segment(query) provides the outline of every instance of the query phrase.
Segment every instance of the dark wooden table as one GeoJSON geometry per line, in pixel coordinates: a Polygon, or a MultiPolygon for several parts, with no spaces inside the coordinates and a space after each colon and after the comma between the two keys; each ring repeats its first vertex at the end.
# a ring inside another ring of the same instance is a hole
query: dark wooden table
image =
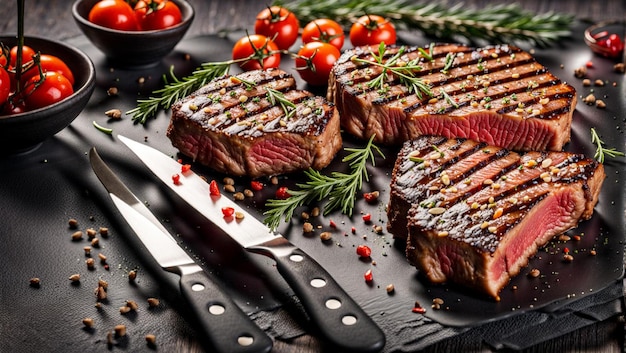
{"type": "MultiPolygon", "coordinates": [[[[221,30],[231,30],[251,27],[256,13],[266,6],[266,2],[250,0],[190,0],[196,11],[196,18],[188,34],[189,36],[215,33],[221,30]]],[[[622,315],[609,320],[592,325],[530,348],[526,352],[622,352],[624,342],[624,319],[622,315]]],[[[71,0],[26,1],[26,34],[62,40],[82,35],[72,19],[70,8],[71,0]]],[[[580,18],[595,21],[624,17],[626,13],[626,3],[622,0],[597,1],[585,0],[572,1],[550,0],[526,0],[520,2],[523,8],[536,12],[554,11],[573,14],[580,18]]],[[[304,353],[321,351],[319,343],[315,337],[305,335],[288,342],[277,341],[273,352],[299,352],[304,353]]],[[[468,347],[458,340],[452,339],[436,344],[426,350],[430,352],[491,352],[489,348],[483,345],[468,347]]],[[[6,0],[0,9],[0,33],[16,33],[16,1],[6,0]]],[[[179,345],[181,352],[199,352],[203,349],[195,342],[181,341],[179,345]]],[[[464,0],[465,5],[478,7],[498,1],[464,0]]],[[[450,0],[441,2],[452,4],[459,1],[450,0]]],[[[0,342],[4,341],[6,337],[0,337],[0,342]]]]}

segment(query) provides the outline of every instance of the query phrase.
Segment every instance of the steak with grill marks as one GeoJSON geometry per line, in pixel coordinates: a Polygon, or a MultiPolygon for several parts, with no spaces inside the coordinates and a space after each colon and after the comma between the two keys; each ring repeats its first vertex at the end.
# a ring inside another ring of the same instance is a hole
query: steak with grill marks
{"type": "Polygon", "coordinates": [[[215,80],[173,105],[171,120],[166,133],[175,148],[195,161],[222,173],[237,176],[248,176],[252,178],[289,173],[309,168],[320,169],[328,165],[342,145],[339,116],[333,104],[307,91],[295,89],[296,83],[292,75],[277,69],[246,72],[235,76],[225,76],[215,80]],[[279,98],[268,96],[268,89],[279,92],[279,98]]]}
{"type": "Polygon", "coordinates": [[[375,84],[385,69],[371,62],[375,60],[370,47],[359,47],[346,51],[339,59],[331,73],[327,98],[335,103],[340,114],[342,126],[349,133],[364,139],[375,135],[374,142],[382,144],[397,145],[422,135],[438,135],[450,138],[467,138],[517,151],[548,150],[560,151],[570,139],[570,128],[577,98],[573,87],[561,81],[535,60],[531,54],[513,46],[505,45],[476,48],[453,44],[440,44],[433,47],[432,61],[416,47],[387,47],[382,62],[389,62],[402,49],[402,56],[391,67],[400,67],[414,61],[420,68],[400,72],[414,78],[431,89],[427,90],[409,89],[392,70],[387,70],[384,87],[375,84]]]}
{"type": "Polygon", "coordinates": [[[442,137],[425,136],[405,143],[400,152],[392,173],[390,201],[388,207],[388,230],[397,238],[407,237],[406,255],[410,263],[417,267],[433,283],[451,282],[472,288],[497,299],[502,288],[527,265],[529,258],[552,238],[576,226],[578,222],[591,217],[605,176],[603,165],[582,155],[565,152],[527,152],[522,154],[498,147],[465,139],[449,139],[442,137]]]}

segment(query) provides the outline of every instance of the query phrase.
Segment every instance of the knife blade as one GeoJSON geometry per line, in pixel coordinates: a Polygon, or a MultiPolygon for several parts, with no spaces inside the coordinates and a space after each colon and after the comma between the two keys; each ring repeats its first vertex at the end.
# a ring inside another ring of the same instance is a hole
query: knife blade
{"type": "Polygon", "coordinates": [[[158,264],[166,271],[178,274],[180,278],[179,284],[182,293],[201,325],[204,333],[217,351],[224,353],[236,352],[240,353],[269,352],[273,345],[272,339],[252,321],[232,300],[176,242],[173,237],[158,220],[154,215],[126,186],[105,163],[94,148],[89,151],[90,162],[95,174],[107,190],[114,204],[158,264]]]}
{"type": "Polygon", "coordinates": [[[385,346],[385,335],[377,325],[320,264],[281,235],[272,231],[263,223],[248,213],[227,197],[210,195],[208,182],[191,170],[183,172],[180,163],[171,157],[151,147],[118,134],[119,139],[166,185],[181,198],[248,251],[261,254],[274,259],[278,271],[294,291],[308,315],[319,331],[330,343],[344,351],[361,352],[378,352],[385,346]],[[233,209],[243,215],[243,220],[232,217],[225,217],[222,210],[228,208],[233,209]],[[179,173],[180,179],[175,184],[171,177],[179,173]]]}

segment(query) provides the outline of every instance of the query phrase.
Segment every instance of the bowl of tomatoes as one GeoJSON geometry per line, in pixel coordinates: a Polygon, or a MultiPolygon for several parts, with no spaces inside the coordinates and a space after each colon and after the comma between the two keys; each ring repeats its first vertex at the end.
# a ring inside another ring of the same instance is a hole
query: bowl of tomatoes
{"type": "Polygon", "coordinates": [[[87,55],[75,47],[58,41],[37,37],[26,36],[23,43],[21,59],[20,84],[17,84],[17,53],[18,41],[16,36],[0,36],[0,41],[5,48],[0,56],[0,154],[9,154],[34,148],[42,142],[65,128],[77,117],[87,104],[95,88],[96,76],[94,64],[87,55]]]}
{"type": "Polygon", "coordinates": [[[80,29],[95,47],[102,52],[113,66],[125,68],[150,67],[156,65],[167,55],[171,52],[184,36],[193,21],[195,13],[193,8],[186,0],[140,0],[128,2],[123,0],[76,0],[72,7],[72,15],[80,29]]]}

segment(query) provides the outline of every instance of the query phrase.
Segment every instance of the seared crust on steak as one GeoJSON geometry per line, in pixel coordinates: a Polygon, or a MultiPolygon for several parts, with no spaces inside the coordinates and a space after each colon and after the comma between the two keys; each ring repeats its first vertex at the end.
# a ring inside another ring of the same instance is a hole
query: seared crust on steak
{"type": "Polygon", "coordinates": [[[236,76],[227,75],[213,81],[172,106],[172,115],[167,134],[174,146],[195,161],[222,173],[237,176],[248,176],[252,178],[289,173],[309,168],[320,169],[328,165],[342,145],[339,116],[334,106],[323,98],[303,90],[295,90],[295,79],[286,72],[276,69],[245,72],[236,76]],[[280,92],[295,107],[288,107],[289,116],[277,101],[272,102],[268,97],[267,87],[280,92]]]}
{"type": "Polygon", "coordinates": [[[522,154],[470,140],[435,137],[423,137],[405,143],[399,155],[392,174],[390,200],[388,209],[389,229],[398,239],[408,236],[406,254],[409,262],[418,268],[433,283],[453,282],[475,289],[497,299],[499,291],[528,263],[528,259],[552,238],[576,226],[578,222],[591,217],[605,176],[603,165],[582,155],[565,152],[529,152],[522,154]]]}
{"type": "Polygon", "coordinates": [[[359,47],[346,51],[339,59],[331,73],[327,98],[335,103],[340,114],[342,126],[349,133],[365,140],[375,134],[374,142],[382,144],[397,145],[423,135],[437,135],[453,138],[467,138],[517,151],[546,150],[560,151],[569,140],[572,117],[576,102],[576,95],[573,87],[561,81],[535,60],[531,54],[513,46],[505,45],[476,48],[453,44],[440,44],[433,47],[433,62],[423,56],[417,47],[388,47],[385,53],[384,63],[400,50],[405,50],[398,62],[407,63],[414,59],[419,60],[421,71],[410,71],[412,75],[430,86],[430,94],[410,91],[397,76],[388,72],[384,90],[370,83],[384,72],[379,65],[364,63],[356,58],[374,62],[371,48],[359,47]],[[452,60],[452,66],[444,71],[447,60],[452,60]]]}

